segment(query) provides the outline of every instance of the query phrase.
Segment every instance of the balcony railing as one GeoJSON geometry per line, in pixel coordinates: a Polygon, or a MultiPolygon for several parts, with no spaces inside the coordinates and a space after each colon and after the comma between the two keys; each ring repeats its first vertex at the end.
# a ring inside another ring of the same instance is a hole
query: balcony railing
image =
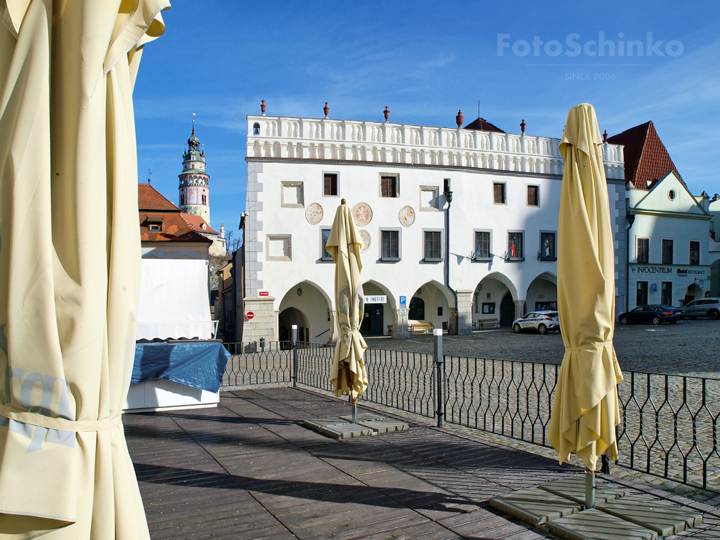
{"type": "MultiPolygon", "coordinates": [[[[560,365],[444,355],[437,359],[435,355],[374,349],[367,349],[364,358],[370,384],[361,401],[456,424],[550,448],[547,436],[548,426],[560,365]],[[436,373],[442,373],[439,386],[436,373]]],[[[655,374],[624,371],[625,380],[618,386],[621,422],[617,430],[620,455],[615,465],[710,491],[720,492],[720,380],[667,374],[655,374]]],[[[335,347],[301,343],[273,342],[261,347],[258,343],[225,343],[232,356],[223,379],[223,389],[242,388],[266,385],[298,385],[330,392],[329,375],[335,347]]]]}

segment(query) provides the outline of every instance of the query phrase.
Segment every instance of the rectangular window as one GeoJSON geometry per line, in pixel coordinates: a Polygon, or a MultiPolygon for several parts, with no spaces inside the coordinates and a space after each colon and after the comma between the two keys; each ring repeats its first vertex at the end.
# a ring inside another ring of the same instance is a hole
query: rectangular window
{"type": "Polygon", "coordinates": [[[505,187],[505,183],[493,183],[494,201],[495,204],[505,204],[506,202],[505,187]]]}
{"type": "Polygon", "coordinates": [[[673,265],[673,240],[669,239],[662,239],[662,265],[673,265]]]}
{"type": "Polygon", "coordinates": [[[398,177],[392,176],[381,176],[381,197],[387,197],[394,198],[398,197],[398,177]]]}
{"type": "Polygon", "coordinates": [[[441,233],[438,231],[424,231],[424,259],[427,261],[438,261],[442,260],[441,249],[441,233]]]}
{"type": "Polygon", "coordinates": [[[648,302],[648,282],[644,281],[637,282],[636,301],[636,306],[646,305],[648,302]]]}
{"type": "Polygon", "coordinates": [[[439,316],[443,316],[443,308],[442,306],[438,306],[437,311],[437,315],[439,316]]]}
{"type": "Polygon", "coordinates": [[[508,232],[508,249],[507,256],[509,260],[519,260],[523,259],[523,232],[508,232]]]}
{"type": "Polygon", "coordinates": [[[672,306],[672,282],[661,282],[661,305],[672,306]]]}
{"type": "Polygon", "coordinates": [[[475,260],[485,260],[490,258],[490,231],[475,231],[475,250],[474,254],[475,260]]]}
{"type": "Polygon", "coordinates": [[[321,260],[324,261],[333,261],[333,260],[329,252],[326,251],[326,247],[330,232],[330,228],[324,228],[320,230],[322,235],[321,240],[322,244],[321,249],[321,260]]]}
{"type": "Polygon", "coordinates": [[[700,242],[694,241],[690,241],[690,245],[689,262],[690,265],[700,265],[700,242]]]}
{"type": "Polygon", "coordinates": [[[495,312],[495,303],[482,303],[482,313],[485,314],[494,314],[495,312]]]}
{"type": "Polygon", "coordinates": [[[639,264],[648,264],[649,260],[649,238],[638,238],[637,243],[636,262],[639,264]]]}
{"type": "Polygon", "coordinates": [[[527,185],[527,206],[539,206],[539,186],[527,185]]]}
{"type": "Polygon", "coordinates": [[[335,173],[324,173],[324,196],[338,196],[338,175],[335,173]]]}
{"type": "Polygon", "coordinates": [[[399,231],[391,230],[381,230],[382,247],[381,260],[399,260],[399,231]]]}
{"type": "Polygon", "coordinates": [[[557,260],[556,254],[555,241],[556,236],[554,232],[541,232],[540,239],[540,261],[553,261],[557,260]]]}

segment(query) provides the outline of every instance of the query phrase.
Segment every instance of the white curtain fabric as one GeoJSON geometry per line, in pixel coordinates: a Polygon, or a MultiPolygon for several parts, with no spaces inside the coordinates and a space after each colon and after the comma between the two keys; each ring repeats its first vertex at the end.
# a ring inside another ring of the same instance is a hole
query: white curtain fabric
{"type": "Polygon", "coordinates": [[[137,215],[137,165],[132,90],[143,44],[164,32],[160,11],[170,6],[165,0],[0,0],[0,281],[0,499],[0,538],[105,539],[149,539],[143,507],[123,432],[121,413],[132,371],[140,275],[140,242],[137,215]]]}

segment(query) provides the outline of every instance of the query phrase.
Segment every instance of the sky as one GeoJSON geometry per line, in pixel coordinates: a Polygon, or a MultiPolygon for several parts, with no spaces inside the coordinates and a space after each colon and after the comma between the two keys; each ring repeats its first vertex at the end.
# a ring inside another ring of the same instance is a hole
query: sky
{"type": "Polygon", "coordinates": [[[519,133],[522,118],[530,135],[561,138],[568,110],[577,103],[590,102],[596,110],[600,129],[611,136],[651,120],[692,194],[720,192],[717,174],[720,164],[720,3],[663,1],[488,2],[484,1],[303,1],[253,2],[242,0],[172,0],[172,8],[163,12],[166,34],[146,46],[134,92],[139,182],[151,177],[153,186],[177,205],[178,177],[182,170],[182,154],[195,117],[196,134],[204,146],[210,183],[211,226],[217,230],[223,222],[228,232],[236,230],[245,204],[247,115],[260,115],[260,101],[266,100],[268,116],[319,117],[327,100],[331,118],[382,122],[385,105],[390,109],[390,122],[456,128],[455,117],[461,108],[467,124],[479,115],[509,133],[519,133]]]}

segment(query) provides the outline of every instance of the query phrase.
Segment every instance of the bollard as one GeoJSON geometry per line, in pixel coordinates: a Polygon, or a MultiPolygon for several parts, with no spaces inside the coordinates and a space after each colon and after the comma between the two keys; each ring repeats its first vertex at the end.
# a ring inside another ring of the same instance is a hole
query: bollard
{"type": "Polygon", "coordinates": [[[266,339],[263,337],[260,338],[260,342],[261,352],[265,353],[264,352],[266,339]]]}
{"type": "Polygon", "coordinates": [[[442,329],[433,329],[434,341],[434,354],[437,372],[436,381],[437,407],[436,413],[437,417],[437,427],[442,428],[443,426],[444,407],[443,400],[443,361],[442,338],[442,329]]]}
{"type": "Polygon", "coordinates": [[[297,343],[298,329],[297,325],[292,325],[291,330],[291,347],[293,351],[293,387],[296,387],[297,382],[298,366],[298,358],[297,343]]]}

